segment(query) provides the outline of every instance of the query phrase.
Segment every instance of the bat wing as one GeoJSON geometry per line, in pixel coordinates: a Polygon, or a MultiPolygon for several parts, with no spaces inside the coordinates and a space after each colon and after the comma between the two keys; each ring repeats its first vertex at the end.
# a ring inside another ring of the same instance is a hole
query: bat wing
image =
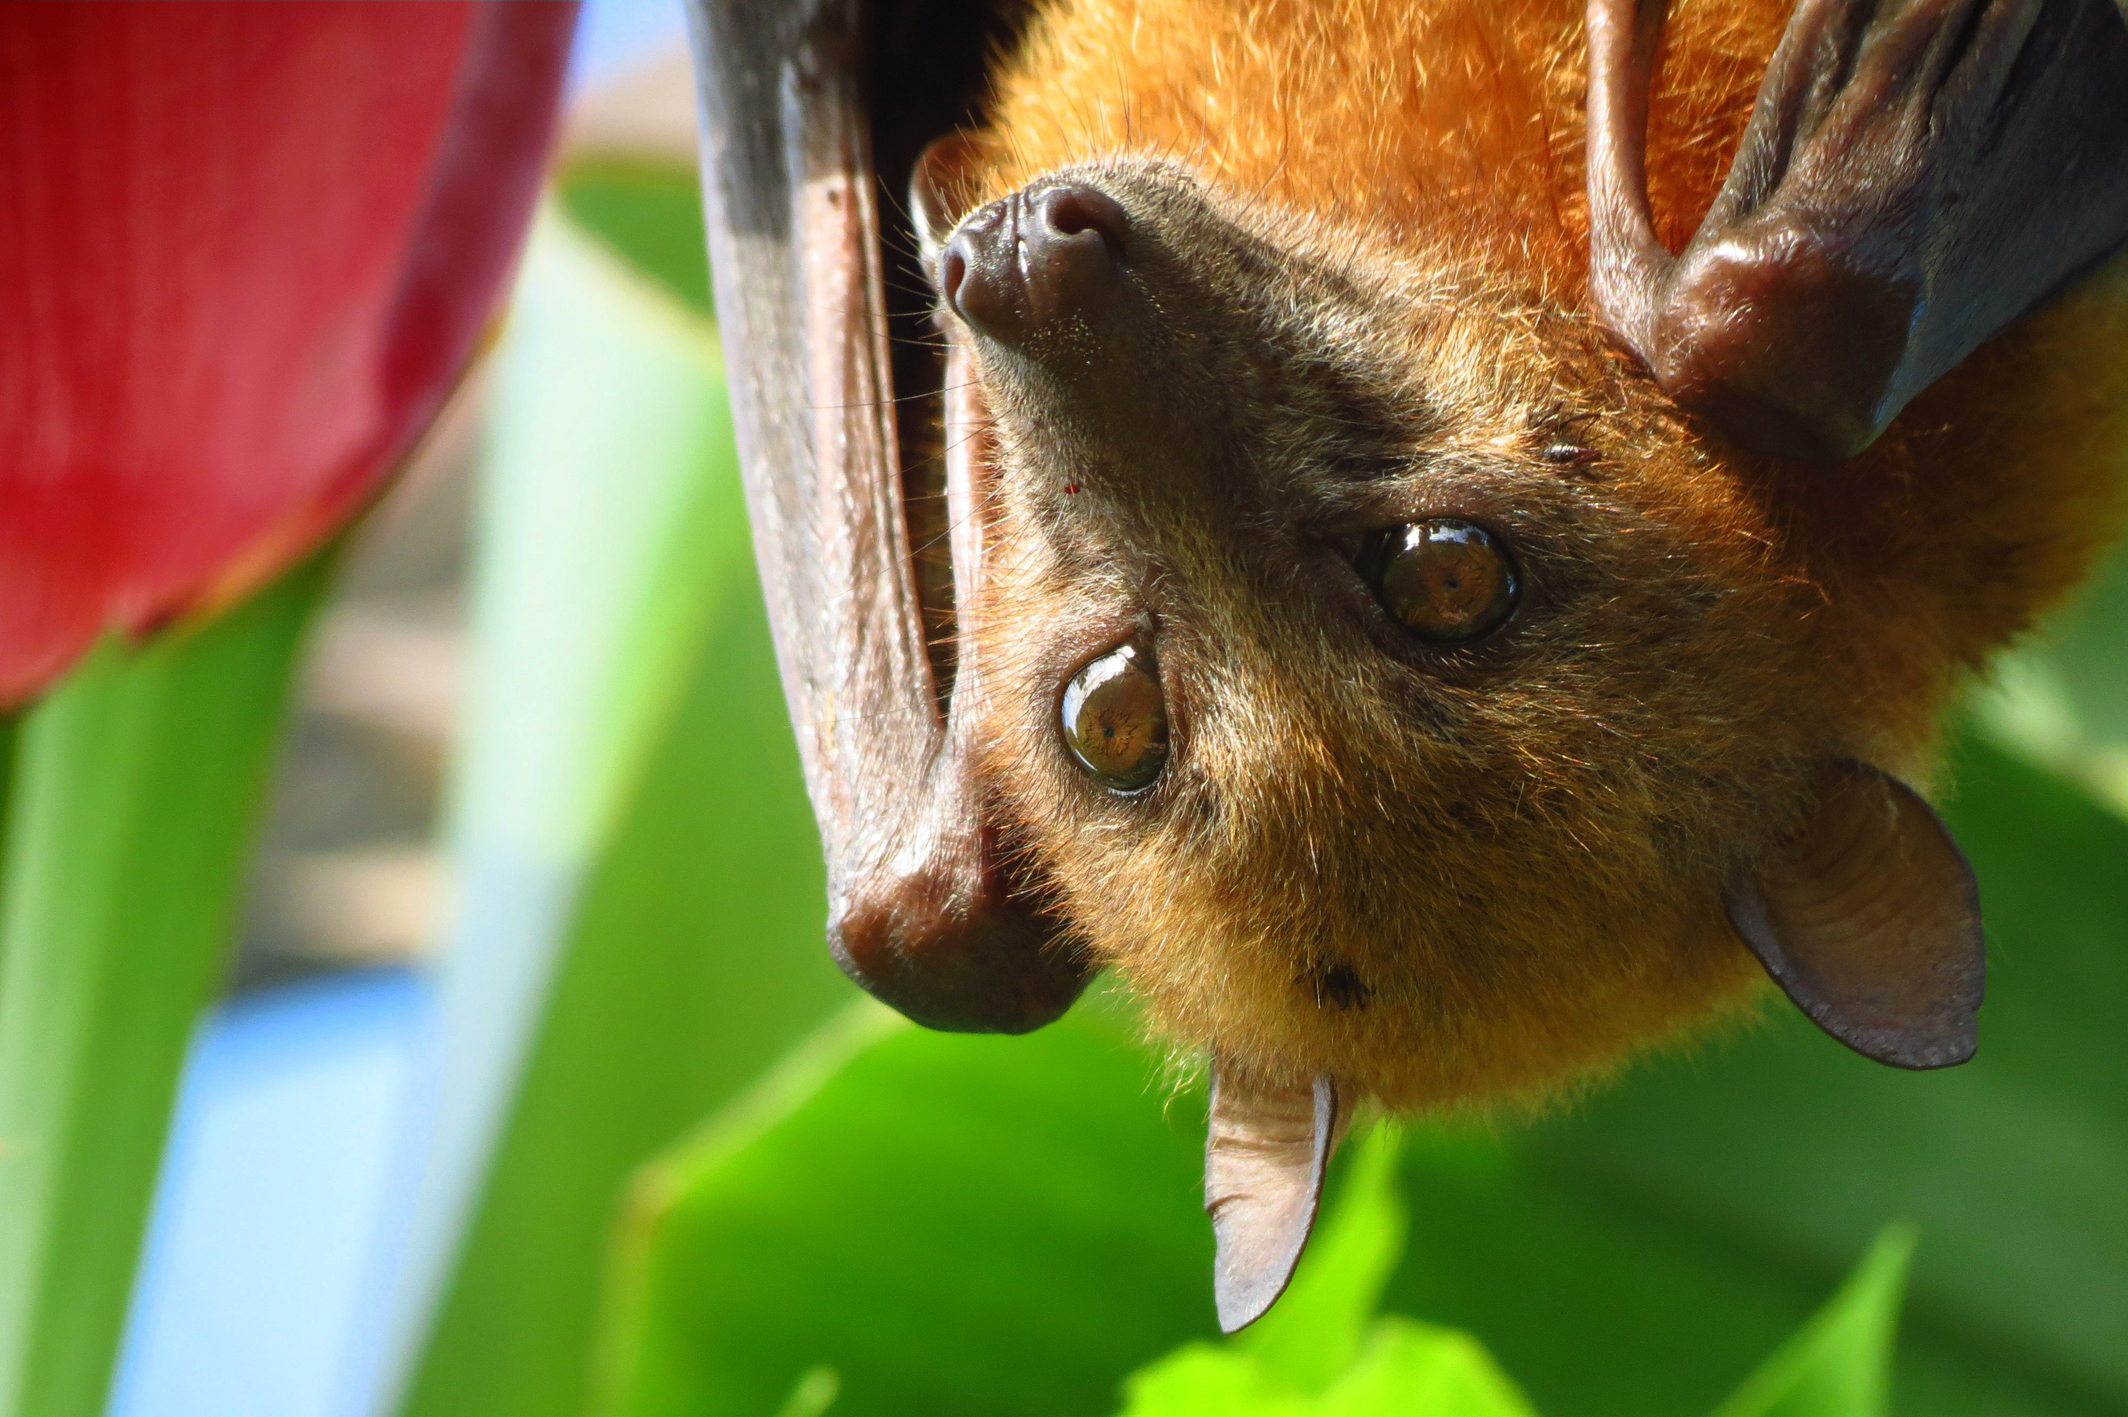
{"type": "Polygon", "coordinates": [[[704,197],[719,317],[733,378],[733,407],[756,553],[828,871],[830,946],[857,982],[922,1024],[964,1031],[1026,1031],[1056,1018],[1082,990],[1088,972],[1012,869],[972,756],[969,707],[982,688],[965,621],[981,571],[974,459],[958,458],[944,493],[959,521],[949,594],[961,616],[957,663],[932,643],[942,586],[919,577],[911,508],[927,539],[945,533],[930,472],[939,454],[905,458],[915,419],[941,417],[943,372],[925,337],[929,303],[918,277],[886,274],[916,243],[878,191],[882,174],[898,190],[923,142],[963,121],[997,25],[1010,20],[996,5],[838,0],[698,0],[689,11],[702,101],[704,197]]]}
{"type": "Polygon", "coordinates": [[[1648,94],[1664,11],[1664,0],[1590,0],[1589,183],[1594,307],[1676,400],[1757,451],[1835,460],[1865,448],[1915,395],[1994,334],[2128,240],[2128,28],[2120,0],[1800,0],[1771,63],[1727,180],[1686,250],[1674,257],[1655,237],[1644,177],[1648,94]]]}

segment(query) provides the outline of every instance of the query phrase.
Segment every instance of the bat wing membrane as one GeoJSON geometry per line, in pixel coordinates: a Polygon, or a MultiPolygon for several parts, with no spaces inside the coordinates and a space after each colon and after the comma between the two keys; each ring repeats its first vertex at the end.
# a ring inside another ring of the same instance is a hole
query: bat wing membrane
{"type": "Polygon", "coordinates": [[[1727,180],[1685,251],[1674,256],[1656,239],[1646,192],[1644,150],[1648,96],[1664,9],[1663,0],[1589,0],[1591,295],[1600,317],[1636,352],[1668,393],[1751,449],[1833,460],[1866,448],[1910,399],[1994,334],[2128,240],[2128,30],[2120,0],[1800,0],[1771,63],[1727,180]]]}
{"type": "MultiPolygon", "coordinates": [[[[720,324],[733,375],[732,400],[753,534],[786,693],[828,862],[830,942],[840,965],[866,988],[923,1024],[966,1031],[1026,1031],[1059,1015],[1083,987],[1086,971],[1009,868],[973,764],[965,705],[978,690],[980,667],[963,654],[946,695],[929,649],[906,504],[885,264],[911,240],[883,231],[873,156],[876,131],[898,144],[914,107],[884,83],[867,47],[873,29],[909,29],[914,4],[861,9],[853,0],[699,0],[690,11],[702,102],[704,195],[720,324]]],[[[916,20],[960,24],[972,7],[933,7],[916,20]]],[[[965,599],[980,567],[954,568],[965,599]]]]}

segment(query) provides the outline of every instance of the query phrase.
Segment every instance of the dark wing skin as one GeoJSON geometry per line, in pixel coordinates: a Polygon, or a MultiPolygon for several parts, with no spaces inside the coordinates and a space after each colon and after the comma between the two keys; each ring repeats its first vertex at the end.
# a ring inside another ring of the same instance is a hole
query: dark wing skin
{"type": "Polygon", "coordinates": [[[1591,295],[1597,312],[1675,399],[1754,451],[1831,460],[1864,449],[1914,396],[1994,334],[2128,240],[2128,29],[2119,0],[1801,0],[1774,55],[1728,178],[1692,241],[1675,257],[1656,239],[1646,196],[1644,156],[1648,94],[1664,12],[1663,0],[1590,0],[1589,184],[1592,246],[1591,295]]]}
{"type": "MultiPolygon", "coordinates": [[[[938,407],[939,364],[912,338],[897,342],[917,357],[890,358],[890,326],[919,331],[930,302],[907,274],[885,274],[915,244],[878,188],[875,147],[899,193],[918,146],[965,118],[998,17],[993,6],[940,3],[859,4],[844,0],[695,0],[690,15],[702,106],[705,203],[715,282],[752,528],[785,687],[827,856],[830,945],[845,971],[881,999],[933,1028],[1021,1032],[1053,1020],[1082,990],[1087,971],[1011,871],[970,757],[967,705],[980,690],[980,664],[934,662],[912,549],[908,491],[895,394],[920,411],[938,407]]],[[[955,599],[967,607],[981,565],[966,458],[948,500],[965,525],[953,570],[955,599]]]]}

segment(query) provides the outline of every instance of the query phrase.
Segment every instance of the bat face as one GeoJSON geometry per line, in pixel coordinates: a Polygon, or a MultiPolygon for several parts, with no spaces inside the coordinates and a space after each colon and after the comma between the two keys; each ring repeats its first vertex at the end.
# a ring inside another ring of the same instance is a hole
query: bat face
{"type": "Polygon", "coordinates": [[[1359,1096],[1402,1108],[1533,1098],[1737,1002],[1765,977],[1832,1036],[1879,1062],[1928,1069],[1973,1055],[1984,972],[1978,891],[1955,842],[1913,789],[1951,687],[2072,585],[2121,520],[2128,427],[2128,262],[2097,269],[2128,240],[2128,13],[2114,0],[1968,6],[1921,0],[1532,0],[1280,0],[698,0],[709,226],[757,552],[828,863],[830,947],[858,982],[925,1024],[1019,1032],[1055,1017],[1099,964],[1127,973],[1170,1039],[1211,1056],[1206,1182],[1221,1325],[1246,1325],[1278,1296],[1308,1235],[1326,1164],[1359,1096]],[[887,268],[920,243],[937,311],[887,268]],[[914,166],[910,233],[875,196],[914,166]],[[943,387],[917,323],[934,313],[948,340],[943,387]]]}
{"type": "Polygon", "coordinates": [[[1766,510],[1700,467],[1686,433],[1621,379],[1592,327],[1488,289],[1483,271],[1414,263],[1349,231],[1228,197],[1169,162],[1117,160],[1058,172],[966,217],[936,257],[945,307],[989,413],[981,478],[991,503],[981,654],[988,668],[985,756],[1018,828],[1095,958],[1122,967],[1168,1029],[1281,1082],[1329,1073],[1398,1107],[1528,1095],[1742,996],[1759,972],[1723,916],[1725,881],[1799,820],[1815,763],[1841,751],[1843,726],[1797,689],[1803,603],[1790,568],[1767,553],[1766,510]],[[1133,695],[1106,729],[1166,740],[1143,782],[1077,749],[1087,710],[1074,678],[1127,650],[1133,695]]]}

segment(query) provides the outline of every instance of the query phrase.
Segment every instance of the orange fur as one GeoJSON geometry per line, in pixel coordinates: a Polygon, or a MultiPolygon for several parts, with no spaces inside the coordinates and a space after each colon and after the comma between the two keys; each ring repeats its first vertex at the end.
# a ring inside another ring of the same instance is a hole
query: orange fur
{"type": "MultiPolygon", "coordinates": [[[[1277,1080],[1326,1070],[1397,1108],[1535,1098],[1747,998],[1761,976],[1722,916],[1721,882],[1799,823],[1816,765],[1846,755],[1925,777],[1938,715],[1954,684],[2067,590],[2120,523],[2128,368],[2128,268],[2117,262],[1986,348],[1917,401],[1867,454],[1835,469],[1800,470],[1738,456],[1689,425],[1586,315],[1581,10],[1572,0],[1053,0],[999,75],[985,196],[1074,164],[1123,173],[1156,159],[1194,172],[1233,226],[1362,289],[1372,315],[1347,327],[1312,326],[1431,409],[1411,448],[1441,470],[1399,514],[1478,508],[1530,549],[1548,608],[1500,659],[1444,662],[1424,684],[1424,731],[1415,731],[1410,680],[1319,619],[1283,609],[1279,577],[1245,539],[1175,513],[1109,564],[1059,542],[1012,472],[1040,455],[1038,422],[998,388],[997,564],[981,624],[1016,628],[985,651],[991,672],[990,758],[1027,849],[1093,953],[1131,977],[1158,1028],[1277,1080]],[[1156,616],[1179,751],[1156,800],[1118,807],[1073,778],[1054,745],[1054,689],[1071,667],[1142,615],[1156,616]],[[1586,476],[1543,461],[1541,449],[1564,428],[1603,457],[1586,476]],[[1322,992],[1332,968],[1365,980],[1367,1007],[1344,1009],[1322,992]]],[[[1650,133],[1650,189],[1667,240],[1681,245],[1724,175],[1788,0],[1677,0],[1650,133]]],[[[1274,448],[1297,427],[1282,413],[1242,408],[1233,416],[1274,448]]]]}

